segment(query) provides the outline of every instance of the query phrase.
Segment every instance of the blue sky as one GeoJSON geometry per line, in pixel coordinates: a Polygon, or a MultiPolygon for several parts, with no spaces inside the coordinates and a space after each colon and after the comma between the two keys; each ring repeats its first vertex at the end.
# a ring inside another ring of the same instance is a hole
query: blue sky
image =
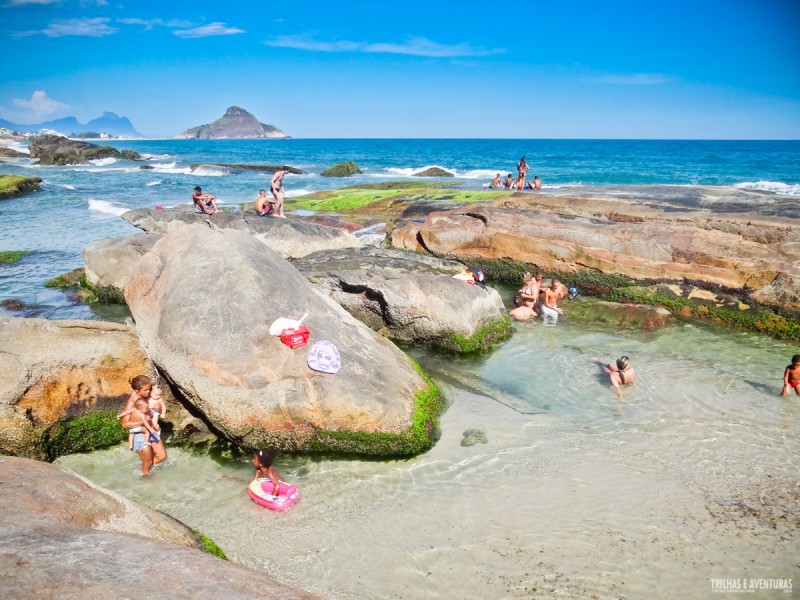
{"type": "Polygon", "coordinates": [[[106,110],[127,116],[144,135],[170,136],[220,117],[229,106],[238,105],[295,137],[611,138],[750,139],[800,139],[800,0],[645,0],[481,2],[358,1],[346,2],[240,2],[120,0],[0,0],[0,117],[23,124],[75,115],[83,124],[106,110]]]}

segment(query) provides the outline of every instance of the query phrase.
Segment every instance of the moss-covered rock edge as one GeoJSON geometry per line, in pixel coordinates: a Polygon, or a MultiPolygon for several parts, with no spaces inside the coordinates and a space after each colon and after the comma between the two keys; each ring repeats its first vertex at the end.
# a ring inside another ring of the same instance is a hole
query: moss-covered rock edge
{"type": "Polygon", "coordinates": [[[90,282],[86,277],[83,269],[78,269],[72,272],[58,276],[46,282],[44,287],[57,288],[78,288],[80,291],[80,297],[82,301],[88,304],[98,303],[101,304],[126,304],[122,291],[112,286],[97,286],[90,282]]]}
{"type": "Polygon", "coordinates": [[[61,456],[77,453],[90,451],[118,444],[128,439],[128,432],[120,427],[120,423],[113,411],[97,410],[84,415],[58,421],[45,430],[40,441],[40,447],[43,454],[51,462],[61,456]]]}
{"type": "Polygon", "coordinates": [[[454,352],[461,353],[471,353],[485,351],[490,349],[502,341],[511,337],[513,333],[512,321],[508,316],[504,315],[478,328],[469,338],[459,334],[453,334],[441,342],[437,343],[437,347],[454,352]]]}
{"type": "MultiPolygon", "coordinates": [[[[712,321],[718,324],[763,334],[780,339],[800,341],[800,311],[763,305],[741,290],[724,290],[714,284],[698,281],[662,280],[637,280],[622,274],[607,274],[592,270],[584,270],[573,272],[548,271],[541,268],[546,278],[556,277],[567,285],[579,287],[582,294],[610,301],[658,305],[666,308],[681,317],[712,321]],[[690,285],[717,293],[722,292],[746,305],[746,310],[697,298],[687,298],[664,292],[657,284],[690,285]]],[[[450,254],[435,254],[439,258],[453,260],[481,268],[489,280],[515,285],[521,284],[521,273],[534,272],[540,268],[536,265],[507,258],[496,259],[450,254]]]]}
{"type": "Polygon", "coordinates": [[[411,425],[407,430],[401,433],[358,431],[318,430],[314,438],[308,444],[308,451],[318,453],[327,453],[331,452],[386,458],[401,458],[413,456],[425,452],[433,446],[439,437],[439,417],[444,407],[441,391],[423,370],[419,364],[412,360],[412,364],[428,387],[416,393],[411,425]]]}
{"type": "Polygon", "coordinates": [[[226,561],[229,560],[221,548],[210,538],[195,528],[191,530],[198,540],[201,545],[201,549],[205,552],[226,561]]]}

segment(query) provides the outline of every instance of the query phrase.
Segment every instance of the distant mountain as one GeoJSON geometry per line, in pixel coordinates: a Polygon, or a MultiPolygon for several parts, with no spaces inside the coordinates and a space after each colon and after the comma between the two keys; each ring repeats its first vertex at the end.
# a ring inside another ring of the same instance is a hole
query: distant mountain
{"type": "Polygon", "coordinates": [[[50,129],[65,135],[74,137],[86,133],[104,133],[111,136],[134,137],[141,137],[127,117],[121,117],[111,112],[104,112],[102,116],[90,121],[86,125],[82,124],[74,117],[68,117],[36,124],[16,124],[0,118],[0,127],[20,132],[35,133],[43,129],[50,129]]]}
{"type": "Polygon", "coordinates": [[[103,112],[102,116],[88,122],[86,126],[88,131],[99,132],[104,132],[112,135],[126,137],[141,137],[127,117],[121,117],[112,112],[103,112]]]}
{"type": "Polygon", "coordinates": [[[262,138],[290,138],[274,125],[260,123],[257,118],[247,111],[239,107],[233,106],[228,108],[224,116],[209,124],[201,125],[187,130],[176,136],[176,139],[239,139],[262,138]]]}

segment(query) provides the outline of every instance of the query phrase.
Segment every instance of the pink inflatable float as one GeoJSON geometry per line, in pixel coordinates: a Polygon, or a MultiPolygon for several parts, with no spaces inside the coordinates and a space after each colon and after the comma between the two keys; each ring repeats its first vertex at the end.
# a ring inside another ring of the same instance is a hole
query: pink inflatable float
{"type": "Polygon", "coordinates": [[[253,501],[272,510],[279,511],[285,511],[292,507],[301,496],[295,485],[290,485],[280,480],[278,495],[273,495],[274,486],[268,478],[259,478],[254,480],[249,484],[248,493],[253,501]]]}

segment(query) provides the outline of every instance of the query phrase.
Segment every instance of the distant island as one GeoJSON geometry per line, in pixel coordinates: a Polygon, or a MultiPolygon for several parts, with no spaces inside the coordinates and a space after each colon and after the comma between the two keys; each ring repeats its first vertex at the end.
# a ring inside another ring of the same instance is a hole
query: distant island
{"type": "Polygon", "coordinates": [[[210,124],[201,125],[187,130],[177,135],[174,139],[248,139],[271,138],[291,138],[273,125],[259,122],[257,118],[246,110],[236,106],[231,106],[222,117],[210,124]]]}
{"type": "Polygon", "coordinates": [[[67,117],[35,124],[17,124],[0,118],[0,127],[12,132],[27,133],[54,132],[70,137],[91,138],[116,137],[142,137],[127,117],[122,117],[112,112],[104,112],[101,116],[90,121],[85,125],[80,123],[76,117],[67,117]]]}

